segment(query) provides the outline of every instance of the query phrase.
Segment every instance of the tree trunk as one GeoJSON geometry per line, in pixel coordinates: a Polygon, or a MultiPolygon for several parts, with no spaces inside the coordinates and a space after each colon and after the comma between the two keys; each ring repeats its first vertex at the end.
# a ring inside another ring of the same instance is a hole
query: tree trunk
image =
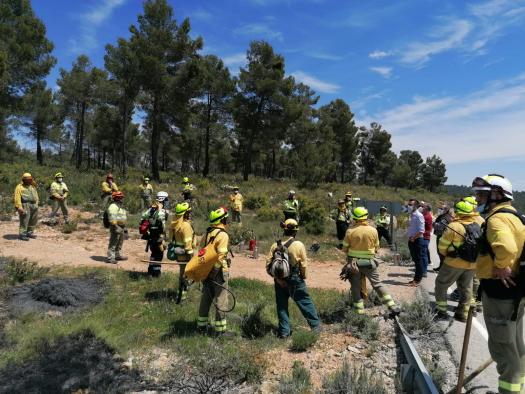
{"type": "Polygon", "coordinates": [[[106,148],[103,149],[102,164],[102,169],[104,169],[105,171],[106,165],[106,148]]]}
{"type": "Polygon", "coordinates": [[[211,110],[211,102],[210,95],[208,95],[208,99],[207,118],[206,124],[205,145],[205,161],[204,168],[202,173],[204,178],[208,176],[209,172],[210,163],[209,154],[210,136],[211,110]]]}
{"type": "Polygon", "coordinates": [[[85,116],[87,108],[87,104],[86,102],[82,102],[81,110],[80,125],[79,135],[78,140],[78,144],[76,158],[76,169],[80,169],[82,163],[83,149],[83,145],[85,126],[85,116]]]}
{"type": "Polygon", "coordinates": [[[127,132],[129,121],[128,116],[129,118],[129,112],[128,103],[125,101],[124,105],[122,121],[121,128],[122,126],[122,165],[121,169],[124,177],[126,177],[127,173],[127,132]]]}
{"type": "Polygon", "coordinates": [[[41,165],[43,165],[43,160],[42,145],[41,147],[42,141],[43,131],[41,127],[37,125],[36,130],[36,154],[37,162],[41,165]]]}
{"type": "Polygon", "coordinates": [[[160,176],[158,164],[158,155],[160,139],[160,134],[159,109],[158,97],[155,97],[153,104],[153,117],[151,135],[151,175],[154,180],[158,181],[160,180],[160,176]]]}
{"type": "Polygon", "coordinates": [[[247,145],[244,154],[243,177],[244,181],[247,181],[251,172],[252,160],[253,147],[254,139],[253,134],[251,134],[247,143],[247,145]]]}

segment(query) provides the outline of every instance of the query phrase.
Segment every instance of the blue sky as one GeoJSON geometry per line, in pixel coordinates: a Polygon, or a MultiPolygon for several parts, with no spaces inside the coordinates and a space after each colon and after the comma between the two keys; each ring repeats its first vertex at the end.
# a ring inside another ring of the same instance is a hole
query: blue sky
{"type": "MultiPolygon", "coordinates": [[[[170,0],[177,20],[190,17],[193,35],[202,35],[205,44],[203,52],[219,55],[234,74],[243,63],[250,40],[264,39],[270,42],[276,51],[285,56],[287,73],[308,84],[321,96],[321,105],[340,97],[350,104],[358,124],[380,123],[391,133],[394,150],[417,149],[425,157],[437,153],[447,164],[449,184],[469,184],[474,176],[496,171],[509,177],[517,189],[525,190],[525,25],[525,0],[485,0],[481,1],[433,0],[376,0],[370,1],[342,0],[170,0]]],[[[140,0],[35,0],[32,7],[48,28],[48,36],[54,43],[58,64],[47,80],[54,87],[59,67],[69,68],[78,54],[86,53],[95,65],[103,66],[104,46],[129,35],[128,29],[143,8],[140,0]]]]}

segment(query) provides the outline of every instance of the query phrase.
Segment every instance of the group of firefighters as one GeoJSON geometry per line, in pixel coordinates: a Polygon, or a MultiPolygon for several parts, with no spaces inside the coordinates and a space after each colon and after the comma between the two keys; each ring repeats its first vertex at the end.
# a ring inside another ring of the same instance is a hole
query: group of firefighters
{"type": "MultiPolygon", "coordinates": [[[[511,182],[503,176],[492,174],[474,179],[472,186],[475,195],[456,202],[453,207],[441,207],[434,225],[441,262],[435,284],[437,318],[448,319],[447,290],[455,282],[459,292],[459,302],[454,318],[464,321],[479,292],[488,334],[489,350],[497,365],[500,393],[514,393],[525,390],[525,344],[523,338],[523,318],[525,306],[525,271],[519,267],[524,258],[525,218],[512,207],[513,195],[511,182]]],[[[356,313],[364,313],[364,298],[367,278],[385,306],[393,313],[399,312],[392,298],[381,284],[377,270],[380,260],[375,259],[381,236],[392,246],[389,229],[392,219],[384,206],[375,218],[375,226],[370,225],[368,209],[357,205],[350,192],[337,204],[336,225],[340,247],[346,256],[340,279],[350,281],[353,308],[356,313]]],[[[161,275],[161,263],[166,249],[169,259],[179,262],[179,294],[185,299],[189,284],[184,278],[185,264],[190,261],[197,246],[191,219],[193,186],[187,177],[182,180],[182,200],[173,208],[174,218],[169,218],[169,193],[160,191],[155,196],[148,178],[144,177],[140,188],[143,210],[140,232],[146,240],[150,254],[148,272],[153,277],[161,275]]],[[[219,336],[233,335],[227,328],[228,280],[230,267],[228,226],[230,215],[233,222],[241,223],[243,199],[237,186],[229,196],[230,208],[220,207],[209,213],[209,226],[198,247],[213,245],[218,257],[203,286],[197,321],[198,330],[207,331],[210,307],[215,304],[214,333],[219,336]]],[[[306,287],[308,261],[304,244],[296,238],[299,227],[299,203],[292,189],[283,204],[284,219],[281,223],[290,269],[288,277],[274,279],[278,321],[278,336],[285,338],[291,334],[288,312],[288,301],[292,297],[313,331],[321,330],[319,315],[306,287]]],[[[121,253],[127,226],[127,213],[123,206],[124,196],[109,173],[101,187],[102,202],[110,233],[107,262],[113,263],[127,259],[121,253]]],[[[36,237],[34,233],[38,218],[39,197],[31,174],[25,173],[15,190],[14,199],[20,220],[20,239],[26,241],[36,237]]],[[[423,215],[424,205],[413,199],[408,202],[409,222],[409,245],[416,268],[416,274],[410,285],[418,285],[427,270],[423,266],[425,249],[416,245],[424,244],[425,222],[423,215]]],[[[61,209],[65,222],[68,218],[67,200],[69,192],[61,173],[57,173],[49,189],[53,207],[51,218],[61,209]]],[[[280,244],[274,243],[266,260],[267,266],[272,264],[280,244]]]]}

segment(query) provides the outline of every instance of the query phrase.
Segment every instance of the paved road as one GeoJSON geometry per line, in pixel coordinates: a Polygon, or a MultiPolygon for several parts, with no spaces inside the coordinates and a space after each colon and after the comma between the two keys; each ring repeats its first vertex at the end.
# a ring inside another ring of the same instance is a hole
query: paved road
{"type": "MultiPolygon", "coordinates": [[[[469,345],[469,350],[467,360],[466,376],[491,357],[490,356],[487,344],[487,334],[482,313],[474,318],[469,345]]],[[[489,390],[497,392],[497,387],[498,375],[494,363],[481,374],[472,381],[467,387],[469,393],[485,393],[489,390]]],[[[454,321],[446,333],[448,342],[450,343],[455,362],[459,365],[465,328],[466,324],[454,321]]],[[[424,279],[423,286],[428,293],[434,302],[434,284],[436,273],[429,273],[428,277],[424,279]]],[[[439,266],[439,258],[437,254],[436,242],[434,236],[430,245],[431,260],[434,267],[439,266]]],[[[457,306],[456,302],[449,301],[449,310],[452,314],[453,309],[457,306]]],[[[444,322],[440,322],[445,330],[447,324],[444,322]]],[[[454,291],[455,286],[448,290],[454,291]]]]}

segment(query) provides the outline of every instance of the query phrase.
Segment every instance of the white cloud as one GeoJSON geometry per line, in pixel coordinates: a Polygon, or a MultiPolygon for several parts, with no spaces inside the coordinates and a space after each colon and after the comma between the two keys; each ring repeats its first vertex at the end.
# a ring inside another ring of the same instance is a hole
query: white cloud
{"type": "Polygon", "coordinates": [[[405,63],[414,64],[420,66],[429,60],[431,56],[456,48],[462,45],[465,39],[472,29],[472,24],[466,20],[454,20],[449,23],[438,27],[431,33],[432,39],[428,41],[412,42],[401,56],[401,61],[405,63]]]}
{"type": "Polygon", "coordinates": [[[237,66],[241,66],[245,64],[247,61],[246,53],[239,53],[232,55],[223,57],[222,59],[224,64],[229,67],[237,66]]]}
{"type": "Polygon", "coordinates": [[[468,56],[485,55],[488,51],[488,44],[504,35],[510,27],[522,23],[525,18],[525,0],[487,0],[469,4],[465,15],[461,18],[453,16],[437,18],[437,24],[428,31],[426,39],[413,42],[400,51],[396,51],[400,56],[400,60],[404,63],[421,67],[433,56],[448,51],[455,50],[468,56]]]}
{"type": "Polygon", "coordinates": [[[305,84],[309,86],[316,91],[322,93],[336,93],[342,88],[338,85],[323,81],[320,80],[302,71],[297,71],[290,74],[296,79],[296,80],[305,84]]]}
{"type": "Polygon", "coordinates": [[[190,18],[203,21],[209,21],[213,19],[213,14],[210,12],[202,8],[200,8],[190,13],[190,18]]]}
{"type": "Polygon", "coordinates": [[[464,96],[432,97],[416,97],[412,102],[394,107],[367,119],[362,119],[365,125],[376,119],[393,135],[392,139],[395,150],[410,149],[418,150],[423,156],[438,155],[447,163],[456,164],[495,159],[523,156],[522,148],[525,143],[525,84],[525,78],[523,74],[515,78],[503,81],[496,81],[473,93],[464,96]]]}
{"type": "Polygon", "coordinates": [[[391,53],[380,50],[376,50],[372,52],[371,51],[368,56],[373,59],[381,59],[386,57],[391,56],[391,53]]]}
{"type": "Polygon", "coordinates": [[[245,24],[233,30],[235,34],[248,36],[253,39],[261,38],[274,39],[281,41],[284,39],[282,33],[272,28],[268,25],[263,23],[252,23],[250,24],[245,24]]]}
{"type": "Polygon", "coordinates": [[[70,48],[70,52],[75,54],[88,53],[94,49],[100,44],[97,38],[97,31],[100,26],[110,18],[114,10],[126,2],[128,0],[103,0],[100,1],[88,11],[79,15],[75,15],[75,19],[79,19],[80,36],[77,38],[72,38],[69,40],[70,48]]]}
{"type": "Polygon", "coordinates": [[[387,79],[391,77],[392,73],[392,68],[390,67],[369,67],[370,70],[378,74],[387,79]]]}
{"type": "Polygon", "coordinates": [[[339,61],[345,58],[342,56],[327,53],[314,51],[312,52],[309,51],[305,53],[305,54],[310,57],[317,59],[324,60],[339,61]]]}

